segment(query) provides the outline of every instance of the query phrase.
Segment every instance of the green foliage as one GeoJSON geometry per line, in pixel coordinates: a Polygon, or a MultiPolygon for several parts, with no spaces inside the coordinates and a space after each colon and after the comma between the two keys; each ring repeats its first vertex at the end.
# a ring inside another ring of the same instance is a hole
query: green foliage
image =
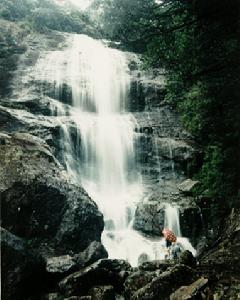
{"type": "Polygon", "coordinates": [[[50,29],[53,30],[57,30],[67,32],[86,33],[90,35],[96,35],[98,34],[97,30],[91,22],[88,16],[83,12],[64,7],[57,6],[52,0],[3,0],[0,4],[0,17],[12,21],[23,21],[31,25],[32,29],[37,31],[44,32],[50,29]]]}
{"type": "Polygon", "coordinates": [[[209,197],[215,197],[219,195],[219,192],[223,193],[224,186],[221,184],[224,182],[223,173],[223,155],[222,157],[223,150],[222,150],[220,145],[213,145],[206,147],[203,165],[197,177],[201,182],[201,184],[197,190],[197,192],[209,197]]]}

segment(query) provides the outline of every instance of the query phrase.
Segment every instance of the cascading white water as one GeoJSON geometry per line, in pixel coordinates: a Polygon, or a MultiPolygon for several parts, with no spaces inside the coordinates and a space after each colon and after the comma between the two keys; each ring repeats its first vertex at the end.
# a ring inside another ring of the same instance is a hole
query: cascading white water
{"type": "MultiPolygon", "coordinates": [[[[50,82],[55,86],[54,93],[55,97],[61,99],[62,89],[64,84],[70,87],[72,95],[72,104],[65,112],[68,122],[64,118],[64,107],[52,101],[51,107],[54,115],[57,113],[62,130],[64,147],[64,161],[69,174],[77,183],[81,183],[103,213],[105,221],[105,228],[102,238],[103,243],[107,249],[110,258],[120,258],[128,260],[132,265],[137,266],[139,255],[146,254],[149,260],[158,259],[163,259],[165,255],[164,248],[165,244],[163,238],[153,241],[144,237],[132,229],[132,225],[136,204],[142,198],[143,192],[141,177],[136,170],[134,144],[136,121],[132,115],[126,112],[125,107],[127,102],[130,86],[130,77],[126,58],[123,52],[105,47],[103,43],[83,35],[75,35],[73,39],[69,38],[69,47],[62,51],[54,51],[49,53],[38,62],[39,71],[45,66],[40,79],[44,82],[50,82]],[[71,136],[71,123],[75,123],[74,127],[77,131],[74,143],[71,136]]],[[[177,229],[176,233],[180,238],[179,218],[170,207],[166,209],[167,222],[179,219],[177,224],[168,224],[169,228],[177,229]]]]}
{"type": "Polygon", "coordinates": [[[183,248],[192,252],[194,254],[192,255],[196,255],[196,251],[191,244],[187,238],[182,237],[180,225],[179,210],[177,206],[173,206],[169,204],[166,204],[165,207],[165,214],[164,227],[170,229],[175,234],[177,238],[177,242],[180,243],[183,248]]]}
{"type": "Polygon", "coordinates": [[[164,227],[169,229],[174,232],[174,233],[177,237],[181,237],[181,233],[179,217],[179,212],[178,208],[170,205],[171,204],[166,204],[165,211],[165,218],[164,227]]]}

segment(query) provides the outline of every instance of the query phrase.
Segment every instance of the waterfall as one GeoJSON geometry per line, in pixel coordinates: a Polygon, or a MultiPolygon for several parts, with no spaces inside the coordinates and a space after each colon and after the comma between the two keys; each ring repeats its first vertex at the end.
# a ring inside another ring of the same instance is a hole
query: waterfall
{"type": "Polygon", "coordinates": [[[174,232],[174,233],[177,237],[181,237],[180,223],[179,218],[179,211],[177,207],[175,206],[171,206],[170,204],[166,204],[165,210],[165,214],[164,227],[169,229],[174,232]]]}
{"type": "MultiPolygon", "coordinates": [[[[98,205],[104,216],[105,228],[102,237],[102,241],[108,252],[110,258],[126,259],[135,267],[138,263],[138,259],[142,254],[150,260],[164,258],[164,239],[160,236],[156,241],[145,237],[132,229],[132,225],[137,202],[141,200],[144,195],[141,176],[137,171],[135,159],[135,129],[138,125],[133,115],[126,111],[130,88],[130,78],[127,60],[125,54],[119,50],[107,48],[103,42],[95,40],[84,35],[74,35],[69,38],[67,48],[61,51],[51,51],[40,58],[36,69],[36,74],[41,74],[40,81],[50,83],[54,88],[53,96],[56,99],[51,101],[52,115],[58,119],[61,129],[62,137],[63,159],[68,173],[72,180],[82,185],[91,197],[98,205]],[[66,87],[71,101],[68,101],[68,105],[61,103],[66,87]]],[[[166,212],[169,227],[178,228],[180,233],[179,223],[169,223],[175,216],[170,207],[166,212]]]]}
{"type": "Polygon", "coordinates": [[[183,237],[182,237],[180,225],[179,209],[177,206],[173,206],[169,204],[166,204],[165,207],[165,212],[164,227],[170,229],[175,235],[177,237],[177,241],[183,248],[184,249],[191,251],[193,255],[196,255],[196,251],[187,238],[183,237]]]}

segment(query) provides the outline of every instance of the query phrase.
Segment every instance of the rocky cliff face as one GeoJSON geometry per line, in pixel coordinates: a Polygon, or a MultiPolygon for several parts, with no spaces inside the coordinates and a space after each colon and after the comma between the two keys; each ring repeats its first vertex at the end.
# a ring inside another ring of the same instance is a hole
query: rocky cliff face
{"type": "MultiPolygon", "coordinates": [[[[0,195],[2,210],[2,227],[1,242],[3,254],[3,269],[6,276],[3,281],[3,299],[15,300],[38,299],[116,299],[120,294],[128,299],[197,299],[236,299],[239,281],[237,274],[238,266],[236,253],[239,249],[239,230],[237,212],[233,212],[226,226],[225,233],[219,241],[215,241],[216,247],[202,256],[198,267],[189,253],[185,253],[179,261],[159,261],[143,264],[137,268],[132,268],[127,262],[116,260],[106,260],[107,254],[100,242],[101,233],[103,228],[103,218],[96,205],[81,187],[71,184],[62,165],[61,123],[69,122],[66,117],[56,117],[53,108],[67,110],[71,103],[71,92],[68,86],[63,86],[60,96],[53,93],[54,87],[43,82],[30,72],[42,50],[50,50],[56,47],[65,47],[63,34],[51,33],[47,36],[26,36],[27,51],[19,56],[18,69],[13,72],[14,78],[10,83],[5,97],[0,99],[0,195]]],[[[179,207],[182,233],[199,247],[206,243],[206,235],[214,240],[216,235],[213,229],[219,228],[220,218],[216,218],[212,213],[215,201],[207,199],[194,199],[191,192],[194,182],[189,179],[198,167],[201,156],[201,149],[194,141],[190,134],[181,127],[178,117],[164,101],[164,78],[162,71],[154,70],[148,73],[139,70],[140,57],[128,53],[131,74],[131,89],[129,97],[129,108],[136,120],[135,139],[138,167],[142,175],[145,192],[143,201],[138,204],[135,215],[134,228],[150,236],[159,236],[159,230],[164,226],[164,214],[165,204],[170,203],[179,207]]],[[[76,127],[72,124],[71,138],[76,140],[77,136],[76,127]]]]}
{"type": "MultiPolygon", "coordinates": [[[[14,78],[5,84],[6,90],[0,100],[0,196],[2,213],[1,218],[1,226],[4,228],[1,235],[2,256],[4,261],[3,268],[5,276],[2,282],[3,294],[4,299],[25,299],[30,295],[34,294],[48,287],[48,283],[43,279],[46,275],[44,270],[45,260],[55,256],[70,254],[77,255],[86,249],[94,242],[100,244],[101,236],[104,224],[102,215],[95,204],[81,186],[74,185],[70,182],[67,174],[57,157],[61,152],[60,138],[61,134],[59,123],[55,118],[51,117],[48,98],[41,97],[41,93],[33,93],[40,87],[31,82],[31,69],[36,62],[42,50],[52,49],[64,41],[64,36],[57,33],[51,33],[47,36],[34,34],[26,35],[22,41],[27,45],[24,53],[20,52],[16,58],[18,64],[16,69],[12,69],[10,78],[14,78]]],[[[81,259],[91,262],[107,256],[106,250],[98,252],[95,258],[86,254],[81,259]]]]}
{"type": "Polygon", "coordinates": [[[0,190],[1,194],[2,214],[2,226],[17,236],[27,239],[34,247],[40,249],[47,255],[63,254],[67,252],[77,252],[85,249],[94,240],[99,241],[103,227],[103,218],[97,207],[82,188],[70,184],[63,169],[52,154],[49,147],[41,140],[29,134],[19,133],[8,135],[3,133],[0,138],[1,143],[0,147],[1,169],[0,173],[1,183],[0,190]]]}
{"type": "Polygon", "coordinates": [[[135,217],[134,228],[152,236],[159,236],[160,230],[164,225],[164,215],[165,205],[168,203],[180,208],[180,221],[183,235],[189,237],[194,244],[197,245],[197,241],[201,233],[202,222],[201,215],[201,211],[191,194],[191,187],[186,191],[180,189],[178,186],[191,177],[198,168],[201,158],[201,149],[194,141],[193,137],[181,126],[178,116],[164,100],[165,93],[164,70],[159,70],[141,71],[141,57],[132,54],[128,54],[129,65],[131,72],[131,89],[129,98],[130,102],[129,107],[135,118],[137,123],[135,137],[135,144],[138,166],[142,176],[145,189],[145,196],[143,201],[138,204],[135,217]]]}

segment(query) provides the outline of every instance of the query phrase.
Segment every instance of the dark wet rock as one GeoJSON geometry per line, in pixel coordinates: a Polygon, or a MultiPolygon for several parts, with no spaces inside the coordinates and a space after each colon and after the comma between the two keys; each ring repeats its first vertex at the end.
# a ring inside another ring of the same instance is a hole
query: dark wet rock
{"type": "MultiPolygon", "coordinates": [[[[174,197],[169,195],[168,197],[164,198],[158,195],[158,199],[154,200],[149,199],[149,201],[143,202],[138,204],[136,209],[134,222],[133,227],[137,230],[143,232],[152,236],[162,236],[161,232],[164,226],[165,208],[167,203],[163,203],[166,201],[172,203],[174,197]]],[[[190,238],[193,243],[196,242],[200,234],[202,225],[201,222],[201,216],[200,211],[198,207],[192,198],[187,198],[178,196],[175,201],[178,201],[174,204],[179,208],[180,221],[182,236],[190,238]]],[[[157,197],[157,195],[154,196],[157,197]]]]}
{"type": "Polygon", "coordinates": [[[197,263],[196,259],[190,251],[187,250],[185,251],[180,254],[179,261],[180,264],[183,264],[193,268],[196,267],[196,263],[197,263]]]}
{"type": "Polygon", "coordinates": [[[72,270],[75,266],[76,267],[75,263],[74,258],[68,255],[63,255],[65,256],[47,258],[46,261],[46,270],[48,273],[55,274],[65,274],[72,270]]]}
{"type": "Polygon", "coordinates": [[[190,179],[186,179],[186,180],[182,182],[182,183],[178,185],[178,189],[182,192],[187,194],[191,194],[192,190],[199,184],[199,181],[195,181],[190,179]]]}
{"type": "Polygon", "coordinates": [[[10,110],[2,106],[0,106],[0,127],[1,131],[11,132],[14,131],[21,130],[24,126],[25,125],[24,121],[19,118],[10,110]]]}
{"type": "Polygon", "coordinates": [[[175,290],[180,286],[184,284],[189,284],[192,282],[194,275],[194,271],[190,268],[186,266],[182,265],[177,265],[172,268],[162,273],[145,286],[134,293],[132,299],[137,300],[137,299],[146,300],[157,300],[159,299],[164,300],[168,300],[171,293],[175,290]]]}
{"type": "Polygon", "coordinates": [[[201,211],[199,207],[193,204],[192,206],[186,207],[185,209],[180,208],[179,215],[180,213],[180,223],[182,236],[187,237],[190,239],[191,243],[195,246],[198,244],[199,238],[203,231],[203,225],[201,211]]]}
{"type": "Polygon", "coordinates": [[[131,76],[130,95],[128,105],[128,111],[135,111],[152,110],[160,107],[164,99],[166,92],[164,80],[164,71],[156,69],[152,70],[144,71],[141,70],[141,56],[131,53],[127,53],[128,65],[131,72],[131,76]]]}
{"type": "MultiPolygon", "coordinates": [[[[26,110],[13,108],[11,108],[11,101],[8,105],[9,107],[5,107],[0,105],[0,131],[10,134],[18,132],[29,134],[33,135],[40,138],[46,142],[50,146],[52,151],[57,158],[62,161],[63,144],[60,141],[62,134],[62,132],[59,120],[55,119],[51,117],[37,116],[30,113],[26,110]]],[[[64,116],[62,122],[67,122],[67,120],[64,116]]]]}
{"type": "Polygon", "coordinates": [[[150,261],[146,262],[139,266],[139,269],[143,271],[154,271],[158,270],[162,272],[166,271],[169,267],[171,267],[175,265],[174,261],[168,260],[152,260],[154,261],[150,261]]]}
{"type": "Polygon", "coordinates": [[[62,255],[68,252],[76,253],[85,249],[93,241],[99,241],[103,227],[103,220],[102,215],[98,210],[96,204],[93,202],[82,188],[70,184],[64,171],[51,153],[50,149],[45,142],[29,134],[18,134],[9,135],[2,140],[0,147],[0,162],[1,166],[0,171],[0,188],[2,208],[2,225],[11,232],[19,236],[27,239],[33,246],[38,248],[48,256],[62,255]]]}
{"type": "Polygon", "coordinates": [[[239,274],[240,264],[239,256],[240,248],[240,220],[239,216],[240,210],[238,209],[233,209],[231,213],[228,217],[222,229],[221,236],[209,250],[201,257],[200,264],[203,269],[205,268],[210,271],[214,270],[219,273],[239,274]]]}
{"type": "Polygon", "coordinates": [[[170,295],[170,300],[190,300],[203,299],[201,296],[201,292],[206,286],[208,282],[208,279],[202,277],[197,280],[190,285],[181,287],[176,291],[170,295]]]}
{"type": "Polygon", "coordinates": [[[78,254],[72,256],[68,255],[65,255],[57,257],[52,257],[46,258],[46,270],[49,279],[56,282],[62,279],[68,275],[81,269],[95,262],[100,259],[107,258],[108,254],[106,250],[103,245],[99,242],[94,241],[82,252],[78,254]]]}
{"type": "Polygon", "coordinates": [[[157,276],[160,274],[160,271],[153,271],[149,272],[149,271],[138,270],[127,277],[126,281],[124,283],[124,294],[127,299],[131,299],[131,298],[136,291],[142,288],[149,283],[157,276]]]}
{"type": "Polygon", "coordinates": [[[97,285],[112,285],[117,290],[121,290],[123,283],[125,279],[122,275],[122,271],[128,271],[132,268],[126,261],[122,260],[118,260],[102,259],[88,267],[78,272],[73,273],[61,281],[59,284],[60,291],[66,296],[77,295],[86,295],[91,288],[97,285]]]}
{"type": "Polygon", "coordinates": [[[84,251],[74,256],[74,260],[76,261],[77,265],[81,267],[82,268],[87,266],[95,262],[100,259],[107,258],[108,256],[108,254],[106,250],[102,244],[100,242],[94,241],[84,251]]]}
{"type": "Polygon", "coordinates": [[[4,276],[2,276],[2,295],[3,299],[8,300],[25,300],[27,296],[32,295],[36,293],[41,290],[45,275],[44,270],[44,262],[42,258],[29,247],[27,242],[20,238],[12,234],[5,229],[1,228],[1,265],[1,271],[4,276]]]}
{"type": "Polygon", "coordinates": [[[133,226],[135,230],[138,230],[148,234],[159,236],[161,236],[161,230],[164,226],[164,215],[165,205],[157,202],[148,202],[146,203],[140,203],[137,205],[137,209],[136,209],[134,222],[133,226]]]}
{"type": "Polygon", "coordinates": [[[61,295],[57,293],[49,293],[51,294],[44,295],[41,300],[64,300],[62,295],[61,295]]]}
{"type": "Polygon", "coordinates": [[[159,155],[172,160],[182,162],[186,162],[190,160],[193,160],[195,155],[196,155],[196,149],[186,142],[182,140],[177,140],[169,138],[159,138],[155,140],[156,144],[156,150],[158,154],[159,155]]]}
{"type": "Polygon", "coordinates": [[[141,264],[150,260],[149,256],[145,253],[142,253],[138,258],[138,265],[142,265],[141,264]]]}
{"type": "Polygon", "coordinates": [[[97,287],[93,287],[89,292],[90,295],[92,300],[114,300],[116,299],[115,295],[114,288],[113,286],[95,286],[97,287]]]}

